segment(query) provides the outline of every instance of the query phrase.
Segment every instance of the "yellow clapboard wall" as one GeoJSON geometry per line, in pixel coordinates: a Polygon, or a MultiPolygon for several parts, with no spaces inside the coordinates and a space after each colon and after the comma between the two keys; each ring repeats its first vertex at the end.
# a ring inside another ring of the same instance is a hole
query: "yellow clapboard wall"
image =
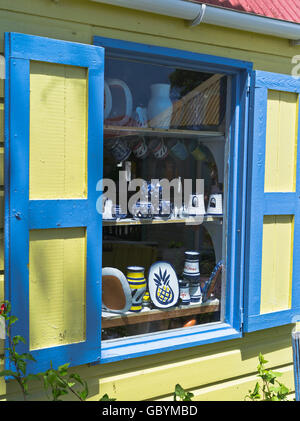
{"type": "MultiPolygon", "coordinates": [[[[55,2],[48,0],[33,0],[29,3],[22,0],[2,0],[0,6],[0,54],[3,50],[4,31],[13,31],[91,44],[94,35],[102,36],[239,59],[253,62],[255,69],[290,74],[293,66],[292,57],[300,53],[300,47],[291,46],[288,40],[271,37],[202,24],[192,29],[182,20],[94,3],[84,0],[62,0],[55,2]]],[[[194,392],[196,400],[242,400],[250,387],[255,385],[256,379],[257,355],[261,351],[270,362],[269,366],[282,372],[285,383],[293,390],[292,356],[290,336],[292,325],[247,334],[245,338],[98,366],[83,366],[76,369],[88,382],[91,400],[97,400],[105,393],[120,400],[134,400],[171,399],[175,384],[179,382],[185,388],[194,392]]],[[[54,96],[68,91],[65,78],[67,70],[64,66],[47,65],[36,63],[31,69],[31,82],[36,89],[32,111],[37,118],[31,121],[35,135],[33,140],[31,153],[36,154],[35,164],[32,160],[31,174],[42,172],[42,178],[47,187],[45,191],[36,176],[32,178],[30,195],[34,198],[49,197],[84,197],[86,193],[86,151],[84,146],[86,126],[85,113],[80,113],[85,106],[86,77],[83,71],[71,71],[74,84],[69,93],[58,98],[54,96]],[[66,159],[62,159],[61,141],[57,142],[49,157],[42,156],[46,150],[38,145],[38,138],[41,134],[47,137],[47,124],[43,133],[38,121],[42,113],[35,114],[43,99],[43,92],[49,100],[66,105],[68,94],[71,102],[73,93],[81,99],[79,111],[71,107],[71,112],[77,115],[75,126],[65,128],[65,119],[61,120],[58,129],[58,139],[63,139],[64,149],[74,157],[78,174],[66,159]],[[58,165],[58,174],[64,174],[64,184],[60,176],[47,181],[47,175],[58,165]],[[76,149],[70,152],[68,138],[76,135],[76,149]],[[75,180],[76,190],[70,190],[70,179],[75,180]]],[[[270,90],[268,100],[268,122],[266,174],[266,191],[293,191],[295,187],[295,160],[296,152],[295,131],[298,100],[294,94],[285,94],[270,90]],[[273,124],[280,114],[286,117],[276,122],[276,132],[272,132],[273,124]],[[294,122],[291,126],[284,123],[287,115],[294,122]]],[[[52,269],[57,277],[64,272],[64,266],[70,274],[72,269],[69,256],[58,259],[61,263],[51,264],[58,256],[58,251],[67,249],[68,234],[62,230],[48,230],[52,233],[31,232],[31,283],[31,299],[33,304],[42,297],[44,303],[51,298],[54,291],[62,287],[62,282],[53,283],[52,269]],[[39,256],[43,253],[47,257],[44,269],[48,294],[42,295],[39,256]]],[[[272,267],[275,274],[274,263],[282,251],[288,256],[293,243],[293,220],[288,216],[283,220],[275,215],[265,219],[264,238],[264,268],[272,267]],[[269,249],[268,244],[282,236],[284,240],[281,247],[269,249]]],[[[275,277],[276,288],[268,301],[267,291],[270,287],[271,279],[263,272],[262,292],[263,296],[261,312],[274,311],[277,307],[286,308],[290,305],[290,276],[281,286],[279,276],[275,277]]],[[[55,315],[55,305],[61,310],[64,305],[63,299],[58,303],[54,302],[49,315],[37,320],[33,311],[31,320],[33,332],[32,341],[33,348],[47,346],[52,340],[56,343],[61,339],[59,335],[53,338],[48,326],[42,339],[37,334],[44,329],[44,319],[48,323],[52,316],[62,332],[70,325],[70,319],[65,321],[55,315]]],[[[15,382],[5,383],[0,379],[0,399],[22,399],[15,382]]],[[[0,79],[0,179],[3,185],[3,81],[0,79]]],[[[84,255],[85,243],[83,231],[74,230],[70,236],[78,235],[71,242],[71,250],[77,248],[79,255],[84,255]]],[[[75,302],[83,306],[84,286],[80,275],[77,284],[75,302]]],[[[70,333],[67,340],[81,340],[84,336],[84,320],[79,318],[80,331],[70,333]]],[[[39,385],[34,385],[31,399],[46,399],[39,385]]],[[[3,251],[0,256],[0,299],[3,294],[3,251]]],[[[0,228],[3,228],[3,187],[0,191],[0,228]]],[[[283,270],[285,277],[292,270],[291,263],[288,259],[283,270]]],[[[85,266],[78,261],[76,267],[83,274],[85,266]]],[[[3,230],[0,239],[3,249],[3,230]]]]}

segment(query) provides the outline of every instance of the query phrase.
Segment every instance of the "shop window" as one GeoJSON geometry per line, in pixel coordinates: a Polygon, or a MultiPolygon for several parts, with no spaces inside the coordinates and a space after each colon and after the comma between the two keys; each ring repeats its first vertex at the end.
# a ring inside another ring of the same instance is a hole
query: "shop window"
{"type": "Polygon", "coordinates": [[[194,326],[223,320],[222,309],[225,305],[223,290],[226,277],[226,254],[224,241],[226,225],[227,177],[224,164],[227,160],[228,124],[230,113],[230,100],[227,96],[230,89],[230,78],[221,73],[210,73],[144,62],[112,58],[107,58],[105,65],[104,152],[104,179],[112,179],[116,187],[116,196],[111,200],[105,196],[103,223],[103,260],[102,297],[105,308],[102,314],[102,340],[194,326]],[[141,195],[147,190],[143,197],[135,199],[136,191],[130,191],[130,186],[138,179],[143,180],[141,195]],[[128,209],[122,210],[121,191],[128,190],[128,209]],[[164,184],[166,180],[173,186],[167,199],[164,184]],[[126,289],[117,286],[119,275],[126,284],[126,289]],[[121,308],[119,294],[128,304],[121,308]],[[122,176],[127,178],[123,183],[119,180],[122,176]]]}

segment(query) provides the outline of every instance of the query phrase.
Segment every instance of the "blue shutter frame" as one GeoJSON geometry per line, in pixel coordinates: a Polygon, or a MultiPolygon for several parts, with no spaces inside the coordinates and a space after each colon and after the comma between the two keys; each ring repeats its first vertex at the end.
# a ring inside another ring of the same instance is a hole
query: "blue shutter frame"
{"type": "MultiPolygon", "coordinates": [[[[101,292],[102,220],[96,209],[97,192],[95,184],[102,178],[103,138],[102,116],[103,108],[104,48],[15,33],[5,33],[6,74],[5,97],[5,261],[5,298],[12,303],[12,313],[19,318],[12,328],[12,335],[19,334],[25,338],[26,345],[19,343],[18,352],[30,352],[38,362],[29,362],[28,370],[33,373],[49,368],[51,360],[55,366],[69,362],[72,366],[95,361],[99,358],[101,343],[101,292]],[[30,60],[88,68],[88,128],[87,199],[55,200],[29,200],[29,142],[30,60]],[[86,340],[82,342],[31,351],[29,349],[29,272],[28,268],[29,256],[29,229],[64,228],[66,227],[86,227],[86,340]]],[[[5,360],[6,368],[10,370],[8,358],[6,353],[5,360]]]]}
{"type": "Polygon", "coordinates": [[[244,324],[244,331],[249,332],[286,324],[292,323],[294,316],[300,315],[300,273],[299,268],[300,240],[300,169],[299,124],[298,128],[297,166],[296,183],[296,192],[283,193],[268,193],[264,192],[267,109],[268,90],[273,90],[300,93],[300,80],[287,75],[277,74],[260,71],[255,71],[252,77],[250,115],[249,155],[248,172],[248,195],[246,241],[247,245],[246,249],[245,294],[244,303],[245,307],[244,324]],[[261,291],[262,255],[263,225],[263,215],[294,215],[294,240],[292,286],[292,304],[290,309],[260,315],[261,291]]]}

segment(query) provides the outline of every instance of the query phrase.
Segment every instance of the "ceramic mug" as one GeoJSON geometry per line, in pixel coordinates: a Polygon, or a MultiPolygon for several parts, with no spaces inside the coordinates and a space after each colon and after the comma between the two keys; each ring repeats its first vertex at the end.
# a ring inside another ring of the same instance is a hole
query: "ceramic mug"
{"type": "Polygon", "coordinates": [[[170,151],[171,155],[183,161],[183,160],[187,159],[188,155],[188,151],[186,147],[183,142],[178,139],[174,140],[172,138],[168,143],[169,148],[170,146],[170,151]]]}
{"type": "Polygon", "coordinates": [[[190,153],[192,154],[195,159],[200,161],[204,161],[206,160],[206,156],[201,149],[201,147],[199,146],[197,141],[193,140],[189,143],[189,147],[188,148],[190,153]]]}
{"type": "Polygon", "coordinates": [[[149,145],[149,149],[150,148],[153,154],[156,159],[165,159],[168,154],[168,149],[164,143],[163,139],[161,138],[154,138],[150,141],[149,145]]]}
{"type": "Polygon", "coordinates": [[[126,160],[130,155],[131,154],[131,150],[128,146],[127,142],[118,138],[114,138],[116,139],[109,139],[105,141],[105,146],[107,150],[109,150],[112,155],[117,162],[121,162],[126,160]]]}
{"type": "Polygon", "coordinates": [[[132,294],[132,305],[129,311],[134,312],[140,312],[142,309],[142,305],[143,297],[146,291],[146,280],[144,275],[144,271],[145,271],[144,267],[136,266],[128,266],[127,269],[127,278],[132,294]]]}
{"type": "Polygon", "coordinates": [[[149,153],[149,150],[145,140],[144,137],[139,137],[137,141],[134,144],[132,151],[135,157],[139,159],[143,159],[147,157],[149,153]]]}

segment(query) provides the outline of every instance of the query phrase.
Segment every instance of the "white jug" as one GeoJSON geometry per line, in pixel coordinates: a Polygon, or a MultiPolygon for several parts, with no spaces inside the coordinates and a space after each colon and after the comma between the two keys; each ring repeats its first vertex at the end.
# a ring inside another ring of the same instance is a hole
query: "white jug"
{"type": "Polygon", "coordinates": [[[170,84],[154,84],[150,86],[151,92],[151,97],[147,109],[149,124],[150,127],[155,128],[168,129],[170,125],[172,114],[172,102],[169,97],[170,91],[170,84]]]}

